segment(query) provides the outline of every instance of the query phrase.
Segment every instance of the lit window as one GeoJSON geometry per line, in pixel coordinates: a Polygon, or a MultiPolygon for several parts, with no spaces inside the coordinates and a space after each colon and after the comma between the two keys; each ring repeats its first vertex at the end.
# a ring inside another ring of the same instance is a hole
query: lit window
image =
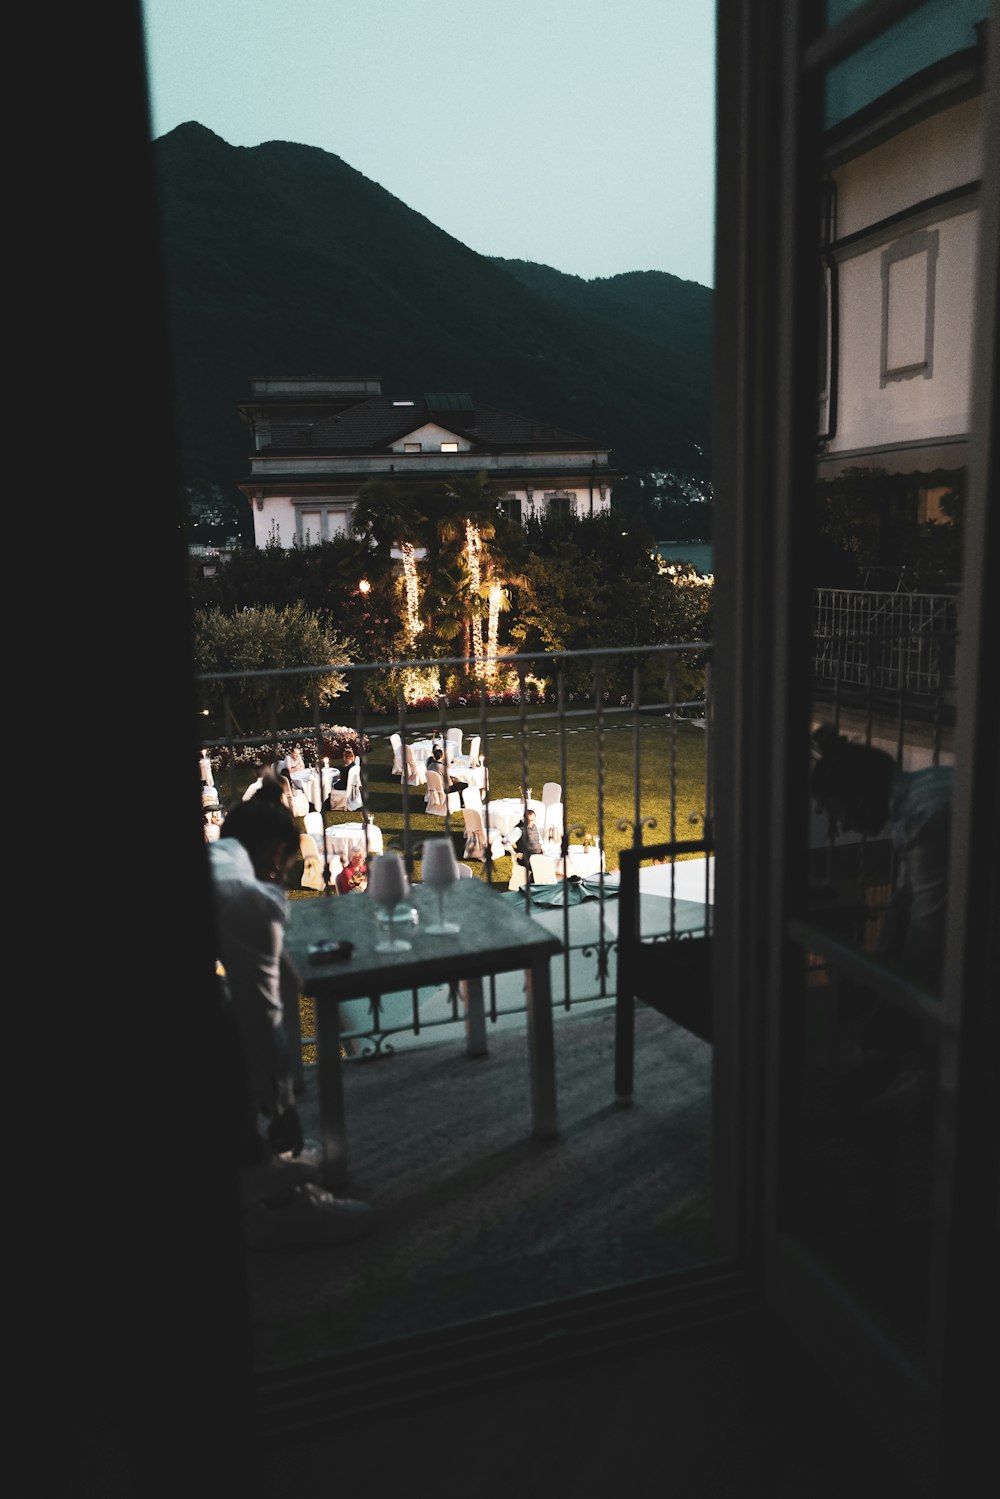
{"type": "Polygon", "coordinates": [[[456,442],[445,442],[441,444],[440,452],[459,452],[459,444],[456,442]]]}
{"type": "Polygon", "coordinates": [[[414,406],[414,400],[394,400],[392,404],[395,407],[410,407],[414,406]]]}
{"type": "Polygon", "coordinates": [[[406,442],[404,445],[404,452],[411,453],[417,453],[422,451],[422,443],[406,442]]]}

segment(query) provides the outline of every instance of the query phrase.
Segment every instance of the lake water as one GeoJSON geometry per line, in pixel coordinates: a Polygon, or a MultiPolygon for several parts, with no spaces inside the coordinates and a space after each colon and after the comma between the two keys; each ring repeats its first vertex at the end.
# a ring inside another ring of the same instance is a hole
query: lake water
{"type": "Polygon", "coordinates": [[[713,570],[712,542],[671,542],[658,544],[657,549],[660,556],[669,562],[692,562],[699,574],[710,574],[713,570]]]}

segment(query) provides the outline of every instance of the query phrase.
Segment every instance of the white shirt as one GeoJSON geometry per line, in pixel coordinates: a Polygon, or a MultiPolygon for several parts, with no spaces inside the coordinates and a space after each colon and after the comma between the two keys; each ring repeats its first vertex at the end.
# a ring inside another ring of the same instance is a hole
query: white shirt
{"type": "Polygon", "coordinates": [[[245,1048],[252,1087],[261,1111],[271,1116],[294,1103],[290,1051],[283,1021],[282,976],[289,962],[283,958],[284,930],[287,914],[287,896],[281,888],[256,878],[249,854],[237,839],[227,836],[207,846],[215,900],[218,953],[245,1048]]]}

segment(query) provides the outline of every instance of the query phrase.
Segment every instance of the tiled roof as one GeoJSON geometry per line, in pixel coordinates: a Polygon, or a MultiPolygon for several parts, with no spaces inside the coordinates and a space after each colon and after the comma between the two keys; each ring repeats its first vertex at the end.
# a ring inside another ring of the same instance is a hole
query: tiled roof
{"type": "Polygon", "coordinates": [[[279,450],[380,453],[411,431],[431,421],[444,427],[486,452],[541,451],[557,449],[602,450],[605,446],[592,439],[538,420],[470,402],[471,409],[442,410],[430,403],[441,398],[423,395],[411,397],[376,396],[336,415],[283,419],[279,411],[272,414],[270,451],[279,450]]]}

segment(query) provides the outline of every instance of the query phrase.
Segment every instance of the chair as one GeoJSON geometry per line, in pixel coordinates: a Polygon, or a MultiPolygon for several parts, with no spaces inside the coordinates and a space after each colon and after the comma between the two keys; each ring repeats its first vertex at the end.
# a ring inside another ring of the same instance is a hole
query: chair
{"type": "MultiPolygon", "coordinates": [[[[704,928],[659,941],[642,940],[640,933],[639,860],[674,855],[674,845],[662,844],[622,850],[619,856],[618,928],[615,1009],[615,1047],[614,1084],[616,1101],[631,1101],[634,1078],[634,1010],[638,1000],[706,1042],[712,1042],[711,936],[707,906],[704,928]]],[[[711,846],[702,842],[697,848],[708,854],[711,846]]]]}
{"type": "Polygon", "coordinates": [[[543,854],[533,854],[529,856],[533,883],[544,885],[552,885],[560,883],[556,867],[555,861],[551,856],[543,854]]]}
{"type": "Polygon", "coordinates": [[[488,845],[491,858],[496,860],[504,856],[506,851],[501,833],[496,827],[491,826],[487,829],[481,807],[466,807],[461,808],[466,837],[463,857],[485,860],[488,845]]]}
{"type": "Polygon", "coordinates": [[[307,833],[301,833],[299,839],[300,851],[303,867],[300,883],[301,887],[322,892],[325,888],[324,875],[324,864],[314,837],[307,833]]]}
{"type": "Polygon", "coordinates": [[[469,865],[459,861],[457,866],[459,878],[473,878],[473,873],[469,865]]]}
{"type": "Polygon", "coordinates": [[[402,740],[401,736],[397,731],[389,736],[393,751],[393,761],[391,771],[391,775],[401,776],[403,772],[403,763],[402,740]]]}
{"type": "Polygon", "coordinates": [[[327,804],[329,796],[335,785],[339,772],[331,766],[324,764],[318,772],[313,784],[314,790],[314,804],[316,810],[321,811],[323,806],[327,804]]]}
{"type": "Polygon", "coordinates": [[[426,770],[427,797],[425,810],[430,815],[445,816],[449,813],[457,813],[462,811],[461,794],[456,791],[445,794],[443,778],[436,771],[426,770]]]}
{"type": "Polygon", "coordinates": [[[512,865],[511,875],[508,884],[508,890],[516,890],[524,888],[527,883],[527,871],[523,865],[515,861],[512,865]]]}
{"type": "Polygon", "coordinates": [[[412,785],[422,786],[426,784],[426,773],[425,766],[417,761],[411,745],[404,744],[404,761],[406,768],[406,785],[412,785]]]}
{"type": "Polygon", "coordinates": [[[450,752],[451,759],[459,758],[463,756],[462,744],[463,744],[463,731],[459,728],[454,727],[448,729],[446,733],[447,748],[446,749],[446,758],[450,752]]]}
{"type": "Polygon", "coordinates": [[[297,787],[293,787],[292,794],[292,807],[293,815],[299,818],[304,818],[310,812],[310,804],[306,793],[297,787]]]}
{"type": "Polygon", "coordinates": [[[563,829],[563,803],[554,801],[545,807],[542,829],[542,837],[545,842],[552,843],[561,840],[563,829]]]}
{"type": "Polygon", "coordinates": [[[470,737],[466,755],[467,760],[470,767],[476,768],[480,765],[481,761],[480,749],[481,745],[481,735],[476,734],[470,737]]]}
{"type": "Polygon", "coordinates": [[[363,804],[360,780],[360,765],[356,762],[349,767],[345,788],[341,790],[335,788],[330,791],[329,802],[331,810],[338,811],[348,810],[352,811],[359,810],[363,804]]]}
{"type": "Polygon", "coordinates": [[[314,838],[321,851],[325,845],[325,825],[321,811],[309,810],[303,820],[305,833],[314,838]]]}

